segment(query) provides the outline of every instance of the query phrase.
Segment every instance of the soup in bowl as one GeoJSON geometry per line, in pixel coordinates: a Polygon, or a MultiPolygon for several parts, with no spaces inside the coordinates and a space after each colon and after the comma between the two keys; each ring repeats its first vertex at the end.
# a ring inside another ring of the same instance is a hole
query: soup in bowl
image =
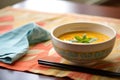
{"type": "Polygon", "coordinates": [[[54,28],[51,33],[51,38],[53,46],[55,50],[59,55],[68,60],[74,63],[81,64],[95,63],[96,62],[102,60],[110,54],[114,46],[116,35],[116,31],[111,27],[101,24],[97,23],[83,22],[77,22],[75,23],[71,23],[60,25],[54,28]]]}

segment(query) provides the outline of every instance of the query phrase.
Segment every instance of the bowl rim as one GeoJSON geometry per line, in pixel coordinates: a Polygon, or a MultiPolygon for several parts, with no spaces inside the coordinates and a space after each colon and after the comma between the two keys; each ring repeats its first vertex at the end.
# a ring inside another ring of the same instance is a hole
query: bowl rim
{"type": "Polygon", "coordinates": [[[59,25],[53,28],[50,34],[51,34],[51,38],[52,37],[58,41],[63,43],[77,45],[96,45],[105,43],[112,40],[112,39],[116,38],[116,36],[117,32],[115,31],[116,30],[111,27],[107,25],[101,23],[93,22],[69,22],[71,23],[67,23],[59,25]],[[80,23],[78,24],[85,23],[89,24],[88,23],[90,24],[94,24],[103,26],[109,28],[113,31],[114,34],[113,37],[112,37],[109,39],[108,40],[97,43],[91,43],[93,44],[89,43],[90,44],[86,43],[72,43],[65,41],[61,40],[54,36],[54,34],[53,34],[56,29],[62,26],[70,24],[74,24],[78,23],[76,24],[80,23]]]}

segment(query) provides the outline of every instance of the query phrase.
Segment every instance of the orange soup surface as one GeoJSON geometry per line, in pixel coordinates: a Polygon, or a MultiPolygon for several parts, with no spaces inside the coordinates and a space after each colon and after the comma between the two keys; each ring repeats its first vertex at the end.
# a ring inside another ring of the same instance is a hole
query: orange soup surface
{"type": "Polygon", "coordinates": [[[60,35],[58,38],[62,40],[72,42],[85,43],[96,43],[103,42],[111,38],[106,35],[98,32],[86,31],[77,31],[75,32],[71,32],[60,35]],[[91,42],[86,42],[89,41],[91,42]]]}

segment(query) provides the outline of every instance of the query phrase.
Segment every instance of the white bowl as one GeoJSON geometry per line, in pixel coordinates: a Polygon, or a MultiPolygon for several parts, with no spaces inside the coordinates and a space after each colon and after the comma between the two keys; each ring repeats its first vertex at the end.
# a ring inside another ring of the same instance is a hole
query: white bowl
{"type": "Polygon", "coordinates": [[[85,63],[83,64],[93,63],[91,62],[96,62],[103,59],[108,56],[111,52],[113,48],[115,41],[116,35],[116,31],[112,28],[108,26],[101,24],[96,23],[82,22],[77,22],[75,23],[71,23],[65,24],[58,26],[52,30],[51,34],[52,40],[51,38],[52,42],[52,43],[54,47],[54,48],[59,55],[68,60],[75,63],[81,64],[85,63]],[[111,38],[106,41],[102,42],[93,44],[86,44],[70,43],[59,39],[58,37],[63,34],[66,33],[75,31],[93,31],[101,33],[106,35],[110,37],[111,38]]]}

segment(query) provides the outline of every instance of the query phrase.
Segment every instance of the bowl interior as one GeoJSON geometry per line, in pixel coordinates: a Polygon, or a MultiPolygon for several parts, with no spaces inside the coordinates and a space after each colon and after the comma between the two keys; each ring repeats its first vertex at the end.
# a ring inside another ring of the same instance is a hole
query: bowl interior
{"type": "Polygon", "coordinates": [[[99,32],[106,35],[110,37],[110,39],[114,37],[115,37],[116,33],[115,33],[114,29],[111,28],[111,27],[96,23],[71,23],[62,25],[59,26],[54,29],[52,34],[54,34],[52,35],[56,37],[56,38],[63,34],[68,32],[79,31],[90,31],[99,32]]]}

